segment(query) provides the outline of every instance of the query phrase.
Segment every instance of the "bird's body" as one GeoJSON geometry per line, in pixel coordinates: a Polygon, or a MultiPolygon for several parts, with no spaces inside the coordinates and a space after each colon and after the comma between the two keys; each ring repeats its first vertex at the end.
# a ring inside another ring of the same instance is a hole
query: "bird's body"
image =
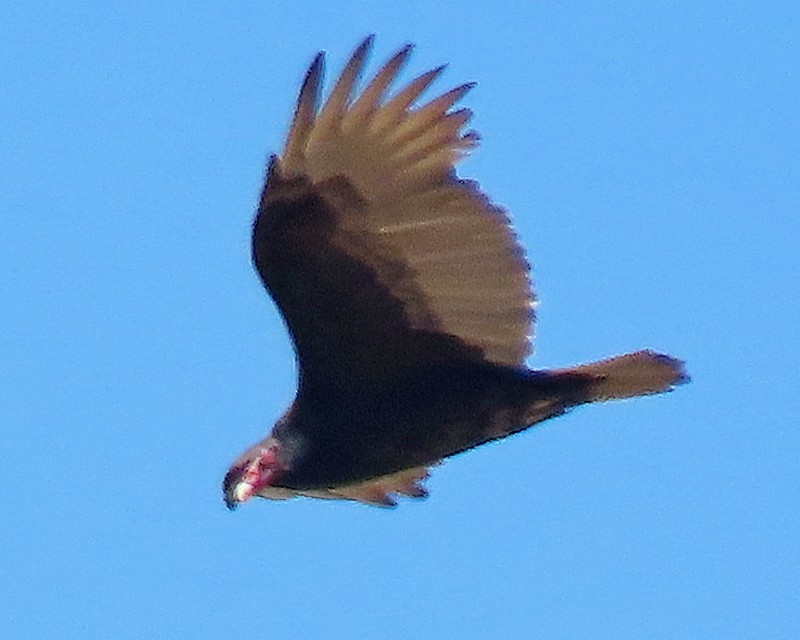
{"type": "MultiPolygon", "coordinates": [[[[276,428],[274,435],[285,443],[299,437],[304,455],[284,477],[284,485],[298,489],[347,485],[401,470],[426,465],[492,439],[505,436],[534,422],[534,415],[549,416],[563,411],[563,407],[553,405],[551,393],[543,393],[539,410],[536,396],[547,388],[546,374],[536,374],[492,364],[464,362],[410,369],[398,372],[396,376],[371,388],[318,390],[306,397],[301,396],[295,404],[290,429],[276,428]]],[[[572,391],[576,397],[581,393],[581,381],[575,381],[572,391]]]]}
{"type": "Polygon", "coordinates": [[[453,164],[478,140],[473,132],[461,133],[471,114],[450,108],[471,86],[462,85],[416,110],[410,106],[441,70],[421,75],[389,101],[382,96],[411,51],[408,46],[392,57],[356,99],[351,95],[371,42],[369,38],[356,50],[322,110],[318,107],[323,57],[318,55],[307,74],[283,155],[271,159],[253,232],[253,262],[284,317],[298,354],[299,382],[296,400],[269,436],[246,451],[232,466],[224,482],[226,502],[232,507],[254,495],[279,499],[296,495],[352,499],[374,504],[391,505],[395,493],[419,498],[428,467],[451,455],[517,432],[579,404],[665,391],[685,379],[680,362],[646,350],[597,363],[556,371],[530,371],[523,362],[530,349],[534,301],[525,260],[504,211],[491,204],[475,183],[456,178],[453,164]]]}

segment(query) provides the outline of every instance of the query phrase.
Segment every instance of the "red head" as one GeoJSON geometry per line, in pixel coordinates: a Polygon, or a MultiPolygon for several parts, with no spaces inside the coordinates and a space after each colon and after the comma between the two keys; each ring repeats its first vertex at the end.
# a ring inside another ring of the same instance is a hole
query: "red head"
{"type": "Polygon", "coordinates": [[[225,477],[223,483],[224,500],[227,507],[231,510],[235,509],[239,503],[245,502],[260,491],[273,485],[283,467],[278,460],[279,445],[274,439],[270,438],[248,450],[232,465],[225,477]]]}

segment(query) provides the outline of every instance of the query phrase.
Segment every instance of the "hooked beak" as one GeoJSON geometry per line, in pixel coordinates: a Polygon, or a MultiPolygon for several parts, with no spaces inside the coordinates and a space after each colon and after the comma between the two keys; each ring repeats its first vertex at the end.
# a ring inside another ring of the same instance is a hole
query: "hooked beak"
{"type": "Polygon", "coordinates": [[[230,510],[234,510],[238,504],[246,502],[262,488],[268,485],[274,474],[271,470],[263,467],[263,456],[259,456],[249,464],[242,474],[241,478],[236,484],[233,489],[231,499],[225,502],[230,510]]]}
{"type": "Polygon", "coordinates": [[[276,475],[276,460],[275,447],[261,449],[260,453],[253,458],[246,467],[237,469],[235,468],[230,471],[223,484],[225,488],[225,503],[229,510],[234,510],[239,504],[247,501],[265,487],[270,486],[276,475]]]}
{"type": "Polygon", "coordinates": [[[255,485],[243,480],[238,483],[234,489],[233,496],[236,503],[243,503],[250,499],[255,494],[255,485]]]}
{"type": "Polygon", "coordinates": [[[235,472],[234,470],[230,471],[224,483],[224,499],[226,507],[231,511],[235,510],[239,504],[247,501],[254,495],[257,489],[257,484],[260,480],[260,476],[257,463],[253,466],[252,462],[241,474],[235,472]],[[238,477],[238,480],[234,480],[231,476],[238,477]]]}
{"type": "Polygon", "coordinates": [[[225,494],[225,502],[226,506],[230,511],[234,511],[239,505],[239,504],[247,501],[255,494],[256,488],[250,483],[244,480],[237,483],[230,492],[225,494]]]}

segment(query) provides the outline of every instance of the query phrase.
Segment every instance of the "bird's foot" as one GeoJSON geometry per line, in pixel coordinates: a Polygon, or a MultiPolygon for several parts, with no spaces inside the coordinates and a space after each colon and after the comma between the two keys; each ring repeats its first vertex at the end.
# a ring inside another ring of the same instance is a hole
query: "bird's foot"
{"type": "Polygon", "coordinates": [[[397,502],[394,496],[401,495],[416,498],[424,498],[429,494],[422,484],[429,475],[427,467],[418,467],[375,478],[368,481],[334,489],[331,491],[344,498],[354,500],[372,505],[390,507],[396,506],[397,502]]]}

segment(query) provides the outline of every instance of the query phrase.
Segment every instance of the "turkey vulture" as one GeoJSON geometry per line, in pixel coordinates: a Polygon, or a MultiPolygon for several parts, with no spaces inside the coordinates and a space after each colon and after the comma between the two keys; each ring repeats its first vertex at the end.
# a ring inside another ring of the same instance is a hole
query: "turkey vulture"
{"type": "Polygon", "coordinates": [[[323,106],[319,106],[325,54],[317,54],[305,77],[282,155],[271,157],[252,232],[252,259],[260,278],[282,314],[294,344],[298,362],[298,388],[295,400],[267,437],[242,453],[222,482],[225,502],[230,509],[254,496],[281,499],[299,495],[352,500],[391,507],[398,495],[422,498],[428,469],[447,457],[525,429],[580,404],[664,392],[687,379],[681,361],[647,350],[567,369],[532,371],[523,363],[531,348],[534,300],[527,263],[504,210],[493,204],[474,182],[458,178],[453,167],[479,141],[476,133],[464,130],[472,112],[452,108],[474,85],[463,84],[420,106],[413,106],[444,67],[421,74],[389,98],[385,94],[412,52],[408,45],[391,57],[360,93],[353,92],[371,47],[371,36],[355,50],[323,106]]]}

